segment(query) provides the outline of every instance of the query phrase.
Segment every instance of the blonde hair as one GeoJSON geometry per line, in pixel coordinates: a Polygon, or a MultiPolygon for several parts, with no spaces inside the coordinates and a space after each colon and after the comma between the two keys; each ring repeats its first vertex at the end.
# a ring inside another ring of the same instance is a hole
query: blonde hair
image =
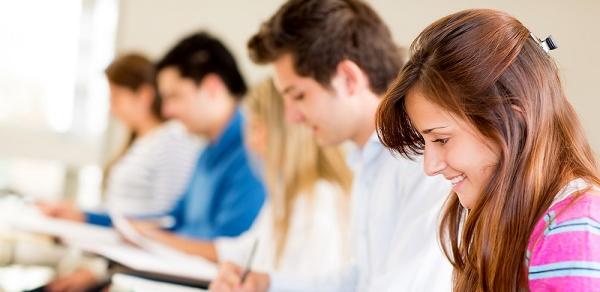
{"type": "MultiPolygon", "coordinates": [[[[309,129],[301,125],[295,125],[286,121],[285,117],[283,100],[275,88],[271,79],[267,79],[252,89],[244,101],[246,110],[249,116],[266,127],[267,150],[264,159],[264,178],[272,205],[274,222],[274,232],[276,247],[276,265],[278,264],[286,244],[289,227],[293,213],[295,200],[300,196],[312,196],[316,184],[321,180],[325,180],[339,187],[344,194],[349,194],[352,182],[352,173],[346,164],[343,152],[338,147],[331,147],[325,148],[318,146],[309,129]]],[[[348,201],[346,196],[343,204],[339,207],[343,214],[347,213],[348,201]]]]}

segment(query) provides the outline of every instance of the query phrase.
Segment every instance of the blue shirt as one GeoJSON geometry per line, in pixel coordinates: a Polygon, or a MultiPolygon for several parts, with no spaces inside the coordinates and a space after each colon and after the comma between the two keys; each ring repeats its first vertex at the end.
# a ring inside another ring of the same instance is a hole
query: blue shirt
{"type": "Polygon", "coordinates": [[[199,157],[193,174],[187,190],[180,199],[173,210],[169,213],[175,220],[175,225],[170,229],[179,235],[199,239],[209,240],[223,236],[237,236],[249,229],[262,206],[265,199],[265,190],[263,184],[255,175],[251,169],[249,159],[244,149],[242,133],[242,116],[240,111],[236,110],[234,115],[220,137],[208,145],[199,157]]]}

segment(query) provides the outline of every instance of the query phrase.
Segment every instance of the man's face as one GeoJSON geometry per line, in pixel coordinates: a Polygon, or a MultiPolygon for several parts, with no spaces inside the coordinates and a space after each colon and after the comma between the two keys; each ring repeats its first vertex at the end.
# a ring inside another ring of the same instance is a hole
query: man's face
{"type": "Polygon", "coordinates": [[[210,109],[209,99],[203,92],[201,86],[196,84],[192,79],[181,76],[179,70],[174,67],[168,67],[161,70],[158,74],[157,78],[158,86],[163,102],[162,110],[164,115],[168,118],[173,118],[178,120],[184,124],[189,131],[200,135],[206,134],[211,124],[210,119],[211,115],[206,112],[210,109]]]}
{"type": "Polygon", "coordinates": [[[338,145],[346,140],[351,139],[356,128],[356,121],[353,117],[353,113],[349,98],[340,92],[336,86],[329,88],[324,87],[313,78],[299,76],[295,70],[293,63],[293,58],[291,54],[287,54],[282,56],[273,63],[275,71],[275,85],[284,98],[287,116],[290,121],[298,123],[302,123],[311,128],[319,144],[324,145],[338,145]]]}

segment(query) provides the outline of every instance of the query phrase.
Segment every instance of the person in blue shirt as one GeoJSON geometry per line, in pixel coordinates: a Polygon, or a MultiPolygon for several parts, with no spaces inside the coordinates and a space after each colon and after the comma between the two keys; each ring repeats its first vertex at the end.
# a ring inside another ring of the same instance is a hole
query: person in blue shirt
{"type": "MultiPolygon", "coordinates": [[[[172,209],[166,214],[174,218],[174,224],[168,229],[161,229],[155,220],[138,220],[130,222],[142,235],[175,249],[191,254],[198,247],[192,243],[198,240],[212,240],[218,237],[235,237],[248,230],[262,207],[265,197],[264,185],[251,169],[250,161],[244,149],[242,128],[243,119],[238,106],[247,89],[246,85],[231,54],[221,42],[207,33],[200,32],[189,36],[181,41],[164,56],[156,65],[156,79],[162,101],[162,114],[167,118],[179,120],[192,133],[207,139],[208,144],[196,160],[195,168],[185,191],[172,209]]],[[[68,289],[84,289],[98,282],[103,277],[85,267],[52,282],[51,287],[57,291],[72,291],[68,289]]],[[[79,211],[78,220],[101,225],[112,225],[110,218],[104,214],[83,213],[79,211]]],[[[63,219],[71,219],[73,213],[71,209],[63,208],[63,219]]]]}
{"type": "Polygon", "coordinates": [[[206,138],[209,142],[199,157],[187,189],[169,214],[174,220],[174,225],[169,230],[162,230],[155,224],[142,221],[133,222],[136,229],[144,235],[167,245],[185,252],[189,249],[189,240],[198,239],[208,240],[223,236],[236,236],[247,230],[251,226],[265,199],[265,189],[259,178],[252,172],[249,160],[244,149],[242,135],[242,117],[238,106],[247,89],[233,56],[220,41],[207,33],[201,32],[186,37],[171,49],[156,65],[158,89],[163,100],[163,114],[169,118],[174,118],[183,123],[190,132],[206,138]]]}
{"type": "MultiPolygon", "coordinates": [[[[193,134],[207,138],[208,144],[198,158],[186,190],[171,210],[165,214],[146,214],[133,223],[136,228],[144,234],[177,246],[186,245],[171,236],[182,236],[196,239],[211,240],[217,237],[232,237],[240,235],[250,227],[262,206],[265,198],[265,192],[263,184],[251,169],[249,160],[244,149],[242,135],[242,119],[239,103],[247,91],[247,87],[232,55],[220,41],[207,33],[199,32],[185,38],[172,48],[155,66],[156,80],[162,103],[162,113],[166,118],[179,120],[193,134]],[[161,231],[155,220],[143,220],[168,214],[176,223],[167,230],[161,231]]],[[[82,212],[76,209],[59,205],[45,207],[47,214],[56,217],[107,226],[113,225],[111,219],[106,213],[82,212]]]]}

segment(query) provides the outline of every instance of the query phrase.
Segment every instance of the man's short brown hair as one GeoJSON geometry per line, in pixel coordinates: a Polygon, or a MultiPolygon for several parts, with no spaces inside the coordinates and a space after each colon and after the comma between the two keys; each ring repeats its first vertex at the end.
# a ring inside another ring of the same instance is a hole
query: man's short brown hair
{"type": "Polygon", "coordinates": [[[291,0],[286,3],[267,21],[263,23],[259,31],[248,42],[250,56],[254,62],[261,64],[273,62],[284,54],[289,53],[293,56],[295,70],[299,75],[313,78],[327,88],[339,63],[346,59],[354,62],[365,72],[369,79],[371,90],[377,94],[383,94],[398,73],[403,63],[403,59],[399,48],[394,44],[390,31],[373,9],[360,0],[291,0]]]}

